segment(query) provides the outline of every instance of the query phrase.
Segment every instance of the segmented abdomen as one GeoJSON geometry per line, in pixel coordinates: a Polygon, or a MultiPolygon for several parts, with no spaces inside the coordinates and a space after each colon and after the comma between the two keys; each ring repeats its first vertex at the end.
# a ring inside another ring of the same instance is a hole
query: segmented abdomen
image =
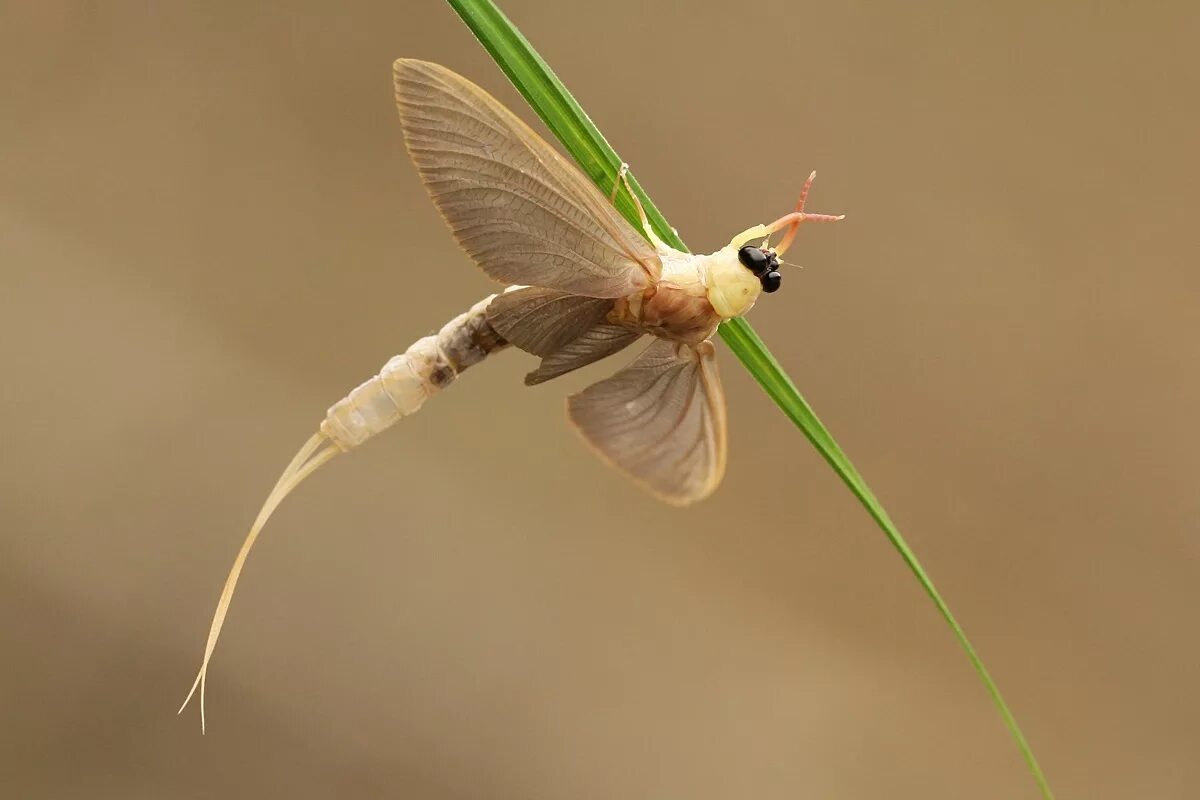
{"type": "Polygon", "coordinates": [[[320,427],[321,432],[343,450],[349,450],[391,426],[401,418],[417,411],[425,401],[453,381],[463,370],[483,360],[492,353],[504,349],[509,344],[490,326],[485,311],[495,295],[491,295],[449,322],[437,334],[421,338],[404,353],[391,358],[378,374],[350,392],[347,396],[330,407],[320,427]]]}

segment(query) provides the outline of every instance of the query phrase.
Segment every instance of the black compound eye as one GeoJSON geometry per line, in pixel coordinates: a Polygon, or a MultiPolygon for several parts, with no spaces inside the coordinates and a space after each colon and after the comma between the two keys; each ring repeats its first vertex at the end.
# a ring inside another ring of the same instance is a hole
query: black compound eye
{"type": "Polygon", "coordinates": [[[746,267],[756,276],[761,277],[765,275],[770,268],[770,260],[767,254],[757,247],[746,245],[739,249],[738,254],[739,261],[746,267]]]}
{"type": "Polygon", "coordinates": [[[770,271],[760,278],[764,292],[768,293],[772,293],[778,290],[781,285],[782,277],[780,273],[776,271],[770,271]]]}

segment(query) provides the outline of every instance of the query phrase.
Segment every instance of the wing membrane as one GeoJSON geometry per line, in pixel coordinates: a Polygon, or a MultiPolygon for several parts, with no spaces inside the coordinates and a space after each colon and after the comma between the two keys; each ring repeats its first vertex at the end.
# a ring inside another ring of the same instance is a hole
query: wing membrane
{"type": "Polygon", "coordinates": [[[612,299],[583,297],[563,292],[535,287],[523,287],[509,290],[495,297],[486,309],[488,320],[496,331],[508,341],[525,351],[543,357],[540,366],[525,376],[526,385],[536,385],[616,353],[641,337],[641,332],[605,322],[606,317],[613,304],[612,299]]]}
{"type": "Polygon", "coordinates": [[[723,476],[726,452],[726,413],[711,341],[693,347],[681,346],[659,339],[623,370],[568,399],[568,415],[588,442],[610,463],[667,501],[681,506],[703,499],[715,489],[723,476]]]}
{"type": "Polygon", "coordinates": [[[548,356],[604,320],[613,303],[612,299],[583,297],[559,291],[534,287],[524,287],[497,295],[488,306],[486,312],[488,320],[499,334],[522,350],[538,356],[548,356]]]}
{"type": "Polygon", "coordinates": [[[611,355],[630,345],[642,336],[640,332],[616,325],[604,323],[591,328],[578,337],[543,358],[538,368],[525,376],[525,385],[536,385],[588,365],[611,355]]]}
{"type": "Polygon", "coordinates": [[[451,226],[460,243],[489,276],[503,282],[555,289],[585,296],[615,298],[642,291],[658,279],[662,265],[652,247],[625,221],[582,173],[500,103],[474,84],[441,66],[422,61],[402,59],[394,64],[396,98],[407,147],[434,201],[451,226]]]}

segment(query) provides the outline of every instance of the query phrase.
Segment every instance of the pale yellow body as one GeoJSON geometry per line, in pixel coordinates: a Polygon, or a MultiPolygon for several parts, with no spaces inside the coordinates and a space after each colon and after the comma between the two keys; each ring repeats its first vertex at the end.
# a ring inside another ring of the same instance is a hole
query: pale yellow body
{"type": "Polygon", "coordinates": [[[496,295],[492,294],[477,303],[472,308],[448,322],[437,333],[417,340],[403,353],[392,357],[376,375],[363,383],[328,409],[325,420],[320,424],[320,433],[344,451],[357,447],[373,436],[389,428],[403,417],[414,413],[430,398],[456,377],[466,360],[473,364],[470,353],[463,353],[462,333],[473,321],[482,319],[488,306],[496,295]]]}
{"type": "MultiPolygon", "coordinates": [[[[680,344],[696,345],[712,337],[721,321],[748,313],[761,293],[761,282],[738,261],[737,250],[748,237],[743,233],[727,246],[711,254],[689,254],[657,242],[656,248],[664,269],[656,286],[617,301],[610,320],[680,344]]],[[[495,295],[490,295],[451,321],[436,334],[420,338],[403,353],[391,358],[380,371],[330,407],[319,430],[343,452],[358,446],[419,409],[425,401],[442,389],[447,381],[434,379],[440,365],[453,362],[450,344],[468,321],[482,315],[495,295]]],[[[506,291],[524,288],[512,285],[506,291]]]]}
{"type": "Polygon", "coordinates": [[[508,110],[476,86],[439,65],[403,59],[395,64],[396,97],[409,154],[459,242],[486,274],[518,293],[490,296],[392,359],[376,374],[329,408],[318,430],[288,464],[256,517],[227,577],[210,628],[201,666],[187,698],[199,691],[203,726],[206,674],[242,567],[255,541],[278,504],[308,476],[339,453],[353,449],[416,410],[470,366],[511,344],[542,357],[542,365],[526,379],[534,384],[614,354],[646,334],[657,337],[631,364],[568,399],[568,417],[601,457],[668,502],[683,505],[708,497],[720,481],[725,467],[726,415],[711,337],[723,321],[748,313],[764,289],[759,277],[738,259],[740,247],[784,229],[789,230],[771,255],[783,254],[802,220],[840,218],[803,212],[810,176],[795,211],[771,224],[751,227],[711,254],[693,255],[669,247],[657,237],[627,179],[624,184],[640,213],[643,239],[584,176],[508,110]],[[504,307],[518,309],[514,319],[506,318],[504,307]]]}
{"type": "Polygon", "coordinates": [[[694,254],[678,251],[653,238],[662,267],[661,277],[653,287],[618,301],[611,316],[613,322],[637,328],[657,337],[693,346],[712,337],[721,321],[743,315],[752,308],[762,291],[761,281],[738,260],[738,248],[761,232],[762,226],[756,226],[732,240],[730,244],[710,254],[694,254]]]}

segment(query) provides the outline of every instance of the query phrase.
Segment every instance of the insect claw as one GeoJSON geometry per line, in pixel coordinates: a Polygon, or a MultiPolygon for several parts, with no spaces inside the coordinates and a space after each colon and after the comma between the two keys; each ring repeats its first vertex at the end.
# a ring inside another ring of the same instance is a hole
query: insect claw
{"type": "Polygon", "coordinates": [[[615,177],[613,187],[610,196],[610,203],[614,203],[620,187],[630,169],[628,162],[622,162],[615,177]]]}

